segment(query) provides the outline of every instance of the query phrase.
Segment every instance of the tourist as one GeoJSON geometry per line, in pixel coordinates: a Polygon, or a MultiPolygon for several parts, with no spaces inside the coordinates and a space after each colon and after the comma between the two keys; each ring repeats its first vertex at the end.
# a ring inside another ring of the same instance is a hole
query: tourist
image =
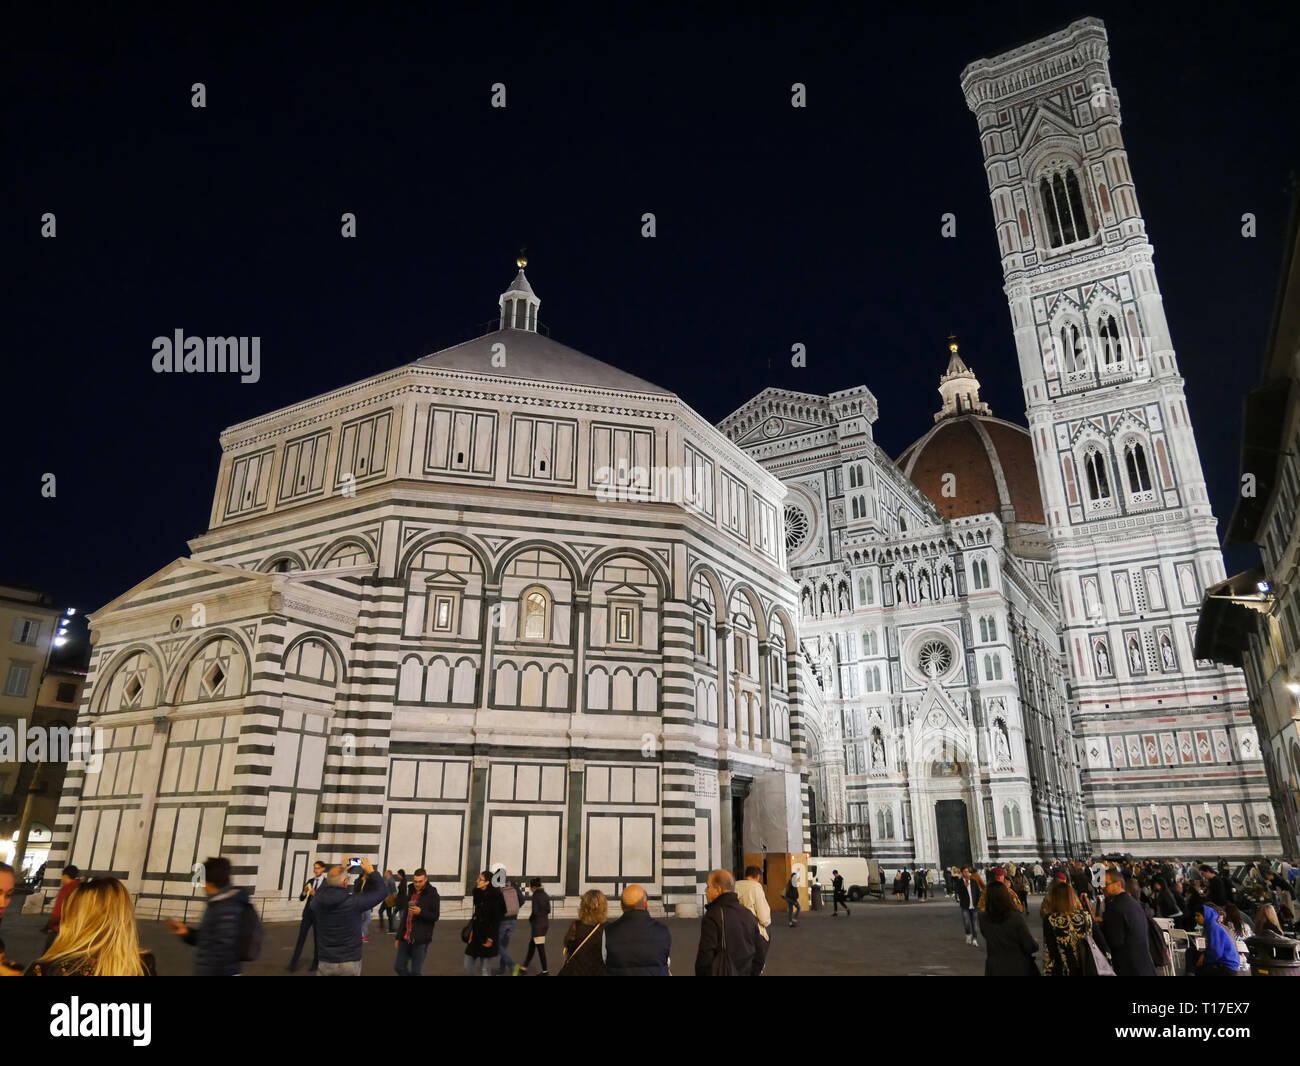
{"type": "Polygon", "coordinates": [[[2,920],[5,912],[10,903],[16,887],[16,878],[13,868],[5,863],[0,863],[0,920],[2,920]]]}
{"type": "Polygon", "coordinates": [[[1215,906],[1217,911],[1221,913],[1222,909],[1229,901],[1229,889],[1228,878],[1204,863],[1199,869],[1207,886],[1206,896],[1209,902],[1215,906]]]}
{"type": "Polygon", "coordinates": [[[1034,957],[1038,946],[1027,926],[1023,913],[1014,906],[1011,892],[1003,882],[992,882],[984,896],[987,901],[985,909],[978,922],[984,934],[988,954],[985,967],[985,976],[1039,976],[1034,957]]]}
{"type": "Polygon", "coordinates": [[[1256,912],[1255,917],[1256,935],[1263,935],[1267,933],[1272,933],[1279,937],[1285,936],[1277,911],[1271,904],[1264,904],[1256,912]]]}
{"type": "Polygon", "coordinates": [[[736,891],[740,902],[754,914],[759,923],[759,930],[761,937],[758,947],[761,957],[757,964],[760,974],[764,968],[770,941],[768,930],[771,924],[771,912],[761,880],[763,871],[757,866],[751,865],[746,867],[744,879],[737,884],[736,891]]]}
{"type": "Polygon", "coordinates": [[[193,929],[183,922],[173,919],[168,922],[169,929],[195,948],[194,972],[196,976],[234,976],[240,974],[242,963],[249,952],[248,935],[256,920],[255,911],[251,919],[245,913],[252,910],[252,903],[244,888],[230,885],[231,863],[227,858],[210,858],[203,864],[204,890],[208,897],[204,914],[198,929],[193,929]]]}
{"type": "Polygon", "coordinates": [[[321,976],[361,976],[363,943],[367,942],[364,932],[369,912],[387,892],[387,887],[369,859],[361,858],[359,864],[362,875],[358,882],[366,886],[359,892],[348,891],[349,876],[347,860],[329,868],[325,884],[313,897],[311,902],[316,928],[318,962],[317,971],[321,976]]]}
{"type": "Polygon", "coordinates": [[[736,893],[734,878],[728,870],[716,869],[710,873],[706,887],[706,908],[701,923],[699,945],[695,963],[695,976],[757,976],[761,970],[758,965],[760,936],[757,918],[740,903],[736,893]]]}
{"type": "Polygon", "coordinates": [[[1237,976],[1240,968],[1240,955],[1233,938],[1220,922],[1220,911],[1214,906],[1208,903],[1202,906],[1198,920],[1204,926],[1205,948],[1195,966],[1195,976],[1237,976]]]}
{"type": "Polygon", "coordinates": [[[902,894],[904,899],[910,898],[910,889],[912,880],[912,876],[911,872],[908,868],[904,867],[902,871],[903,889],[902,894]]]}
{"type": "Polygon", "coordinates": [[[1243,940],[1255,933],[1252,924],[1235,904],[1229,902],[1223,910],[1222,924],[1236,939],[1243,940]]]}
{"type": "Polygon", "coordinates": [[[505,906],[505,912],[499,924],[498,933],[499,956],[498,971],[499,975],[513,975],[516,970],[516,965],[508,952],[508,946],[517,925],[517,918],[521,903],[519,890],[514,883],[506,879],[499,889],[505,906]]]}
{"type": "Polygon", "coordinates": [[[548,975],[548,966],[546,954],[546,936],[549,930],[549,920],[551,909],[550,899],[545,891],[539,878],[532,878],[530,882],[530,898],[531,906],[529,920],[530,941],[525,960],[520,972],[526,972],[531,963],[534,953],[538,954],[541,967],[541,975],[548,975]]]}
{"type": "Polygon", "coordinates": [[[29,966],[25,973],[29,976],[155,976],[156,968],[152,954],[141,951],[132,900],[124,885],[114,877],[91,879],[83,884],[74,883],[65,898],[57,937],[40,958],[29,966]]]}
{"type": "Polygon", "coordinates": [[[393,925],[392,907],[396,902],[396,882],[392,870],[385,870],[383,876],[386,889],[385,899],[379,905],[377,915],[383,926],[391,932],[393,925]]]}
{"type": "Polygon", "coordinates": [[[1019,902],[1022,912],[1026,909],[1031,885],[1023,865],[1012,874],[1011,888],[1019,902]]]}
{"type": "Polygon", "coordinates": [[[1166,878],[1162,876],[1156,876],[1151,883],[1152,892],[1154,899],[1154,908],[1156,917],[1166,919],[1176,919],[1182,916],[1183,912],[1176,896],[1168,886],[1166,878]]]}
{"type": "Polygon", "coordinates": [[[47,952],[57,937],[60,926],[60,922],[62,907],[69,894],[75,889],[80,882],[80,870],[74,865],[70,864],[63,869],[60,888],[53,904],[49,918],[45,926],[47,937],[44,943],[43,952],[47,952]]]}
{"type": "Polygon", "coordinates": [[[945,869],[943,873],[945,888],[945,897],[950,898],[953,896],[958,875],[956,868],[949,867],[945,869]]]}
{"type": "Polygon", "coordinates": [[[1106,870],[1105,889],[1106,905],[1103,917],[1106,941],[1110,949],[1111,963],[1117,976],[1155,976],[1148,934],[1147,920],[1139,902],[1128,892],[1123,872],[1118,868],[1106,870]]]}
{"type": "Polygon", "coordinates": [[[1044,942],[1044,976],[1081,976],[1086,974],[1084,956],[1091,951],[1087,942],[1092,932],[1093,921],[1090,913],[1071,884],[1061,876],[1048,891],[1042,905],[1042,914],[1044,942]]]}
{"type": "Polygon", "coordinates": [[[978,946],[977,936],[978,928],[978,907],[982,891],[982,883],[977,875],[974,875],[968,866],[962,869],[961,879],[957,881],[954,887],[954,893],[960,910],[968,944],[978,946]]]}
{"type": "Polygon", "coordinates": [[[801,909],[799,898],[798,873],[793,871],[782,896],[786,900],[789,917],[788,926],[792,928],[798,924],[797,919],[801,909]]]}
{"type": "Polygon", "coordinates": [[[556,976],[605,976],[603,931],[608,915],[608,899],[599,891],[591,888],[580,899],[577,918],[566,933],[563,943],[564,960],[556,976]]]}
{"type": "MultiPolygon", "coordinates": [[[[361,869],[361,874],[356,883],[353,890],[355,895],[366,895],[373,899],[375,895],[374,888],[382,888],[383,892],[378,896],[381,900],[387,896],[388,890],[377,870],[372,867],[368,872],[363,865],[361,869]]],[[[361,938],[362,943],[368,943],[368,926],[371,920],[373,907],[368,907],[359,914],[361,938]]]]}
{"type": "Polygon", "coordinates": [[[620,902],[622,913],[620,918],[604,926],[602,940],[605,970],[609,976],[669,976],[671,936],[667,926],[650,916],[648,906],[648,895],[641,885],[629,885],[622,894],[620,902]]]}
{"type": "Polygon", "coordinates": [[[926,900],[928,884],[928,877],[927,872],[924,868],[920,868],[916,872],[914,881],[917,900],[926,900]]]}
{"type": "Polygon", "coordinates": [[[898,902],[903,901],[903,886],[902,871],[900,868],[896,873],[893,883],[893,892],[898,902]]]}
{"type": "Polygon", "coordinates": [[[491,883],[492,872],[483,870],[478,876],[472,896],[473,902],[472,916],[466,928],[468,935],[464,957],[465,973],[470,976],[490,976],[496,972],[499,955],[498,935],[501,922],[505,916],[506,906],[501,890],[491,883]]]}
{"type": "Polygon", "coordinates": [[[838,870],[832,870],[833,905],[833,916],[838,916],[840,906],[843,905],[847,917],[851,914],[848,904],[843,879],[838,870]]]}
{"type": "Polygon", "coordinates": [[[394,969],[399,976],[422,976],[426,957],[440,912],[440,898],[436,888],[429,883],[426,870],[419,868],[414,871],[409,899],[406,901],[404,923],[396,938],[396,955],[394,969]]]}
{"type": "Polygon", "coordinates": [[[316,971],[318,963],[318,937],[315,931],[315,917],[312,908],[313,896],[326,884],[326,865],[318,859],[313,865],[313,877],[305,883],[299,899],[304,902],[296,943],[287,968],[291,974],[296,971],[308,933],[312,931],[313,945],[313,955],[310,970],[316,971]]]}
{"type": "Polygon", "coordinates": [[[404,926],[405,922],[404,912],[410,892],[411,887],[404,869],[398,869],[395,878],[395,891],[396,899],[391,911],[391,918],[389,932],[395,934],[404,926]]]}
{"type": "Polygon", "coordinates": [[[1034,891],[1042,895],[1045,891],[1045,871],[1043,866],[1041,860],[1036,860],[1032,869],[1034,891]]]}

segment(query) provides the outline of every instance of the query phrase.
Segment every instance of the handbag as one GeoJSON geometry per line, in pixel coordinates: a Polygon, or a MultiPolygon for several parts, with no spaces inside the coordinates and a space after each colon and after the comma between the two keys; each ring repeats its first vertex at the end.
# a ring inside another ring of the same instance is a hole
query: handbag
{"type": "Polygon", "coordinates": [[[1089,951],[1084,953],[1083,960],[1084,976],[1116,976],[1115,972],[1107,959],[1090,935],[1086,940],[1089,951]]]}
{"type": "Polygon", "coordinates": [[[472,941],[473,925],[473,918],[464,925],[460,933],[461,941],[467,945],[472,941]]]}
{"type": "Polygon", "coordinates": [[[395,907],[398,899],[397,893],[392,893],[385,898],[384,905],[391,910],[395,907]]]}
{"type": "Polygon", "coordinates": [[[561,974],[570,962],[587,942],[602,926],[596,925],[573,951],[566,954],[564,961],[557,972],[557,976],[561,974]]]}

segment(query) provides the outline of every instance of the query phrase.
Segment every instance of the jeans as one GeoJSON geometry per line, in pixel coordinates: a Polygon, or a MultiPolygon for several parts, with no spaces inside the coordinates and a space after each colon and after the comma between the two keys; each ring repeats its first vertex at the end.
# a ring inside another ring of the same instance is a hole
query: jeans
{"type": "Polygon", "coordinates": [[[478,958],[467,954],[463,957],[466,976],[489,976],[494,975],[498,960],[493,957],[478,958]]]}
{"type": "Polygon", "coordinates": [[[517,918],[505,918],[500,921],[498,936],[499,956],[499,971],[503,974],[510,974],[513,970],[515,964],[508,952],[508,945],[516,926],[517,918]]]}
{"type": "Polygon", "coordinates": [[[361,928],[361,932],[364,938],[367,934],[368,926],[372,917],[372,911],[367,911],[362,914],[360,920],[361,928]]]}
{"type": "Polygon", "coordinates": [[[970,909],[962,907],[961,913],[966,934],[976,939],[978,938],[978,910],[970,909]]]}
{"type": "Polygon", "coordinates": [[[321,961],[318,965],[318,975],[323,976],[361,976],[361,960],[333,963],[321,961]]]}
{"type": "Polygon", "coordinates": [[[789,910],[789,922],[793,923],[796,921],[801,909],[799,902],[796,900],[791,900],[787,899],[787,903],[789,910]]]}
{"type": "Polygon", "coordinates": [[[302,916],[296,944],[289,963],[290,969],[295,968],[300,960],[309,930],[312,934],[313,942],[312,970],[317,968],[317,945],[315,929],[315,919],[313,913],[309,910],[302,916]]]}
{"type": "Polygon", "coordinates": [[[404,930],[406,919],[406,908],[391,910],[390,916],[389,931],[395,933],[404,930]]]}
{"type": "Polygon", "coordinates": [[[426,943],[421,944],[403,940],[398,944],[394,969],[397,974],[403,976],[423,976],[423,970],[426,956],[430,945],[426,943]]]}
{"type": "Polygon", "coordinates": [[[388,926],[391,930],[391,920],[392,910],[388,906],[386,902],[381,902],[377,909],[377,916],[381,922],[388,921],[388,926]]]}

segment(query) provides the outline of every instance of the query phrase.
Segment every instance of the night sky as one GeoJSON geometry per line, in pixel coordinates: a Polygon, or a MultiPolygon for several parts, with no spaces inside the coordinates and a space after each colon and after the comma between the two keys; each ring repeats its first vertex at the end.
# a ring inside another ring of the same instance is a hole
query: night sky
{"type": "Polygon", "coordinates": [[[995,414],[1024,424],[1024,410],[976,126],[958,88],[961,68],[1093,14],[1106,20],[1127,148],[1216,511],[1224,524],[1234,505],[1242,395],[1257,381],[1281,263],[1287,172],[1296,167],[1296,17],[1183,5],[1171,13],[1101,3],[1050,14],[1042,4],[949,16],[875,17],[859,6],[780,18],[625,11],[617,17],[500,6],[478,17],[438,13],[235,17],[216,10],[127,16],[111,8],[6,15],[3,198],[5,442],[2,577],[36,586],[83,611],[98,608],[180,555],[207,528],[224,427],[398,366],[486,330],[524,244],[543,319],[556,339],[670,389],[715,423],[769,384],[818,393],[866,383],[881,402],[876,438],[894,456],[931,426],[948,333],[955,332],[995,414]],[[261,336],[262,380],[152,372],[152,339],[180,328],[190,335],[261,336]],[[789,106],[794,81],[807,84],[808,108],[789,106]],[[356,213],[358,238],[340,237],[342,213],[356,213]],[[42,213],[57,214],[57,238],[40,237],[42,213]],[[943,213],[956,213],[957,239],[940,238],[943,213]],[[789,366],[793,343],[807,345],[807,369],[789,366]],[[658,237],[641,238],[641,215],[656,213],[658,237]],[[490,107],[492,83],[506,84],[507,108],[490,107]],[[191,107],[191,83],[206,84],[207,108],[191,107]],[[1241,215],[1257,215],[1258,237],[1241,237],[1241,215]],[[57,497],[41,497],[44,473],[57,475],[57,497]]]}

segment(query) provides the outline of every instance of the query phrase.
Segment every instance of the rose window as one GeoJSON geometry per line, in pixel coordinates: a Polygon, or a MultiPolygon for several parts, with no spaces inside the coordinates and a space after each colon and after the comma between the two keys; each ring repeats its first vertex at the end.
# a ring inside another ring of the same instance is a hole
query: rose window
{"type": "Polygon", "coordinates": [[[921,672],[927,676],[933,678],[943,675],[951,668],[953,660],[952,651],[948,644],[940,640],[929,640],[924,643],[919,650],[917,657],[917,663],[921,672]]]}
{"type": "Polygon", "coordinates": [[[793,553],[804,544],[807,539],[809,531],[809,520],[804,511],[795,505],[787,505],[784,510],[786,548],[788,554],[793,553]]]}

